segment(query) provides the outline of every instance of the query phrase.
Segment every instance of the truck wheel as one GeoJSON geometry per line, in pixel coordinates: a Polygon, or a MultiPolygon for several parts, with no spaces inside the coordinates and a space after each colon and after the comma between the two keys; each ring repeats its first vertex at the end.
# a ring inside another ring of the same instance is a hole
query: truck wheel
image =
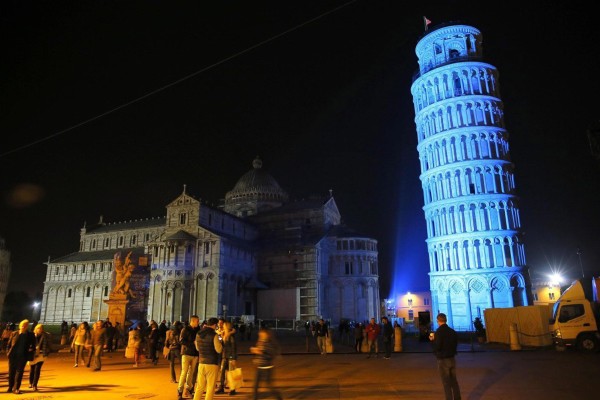
{"type": "Polygon", "coordinates": [[[584,335],[579,338],[578,343],[578,349],[582,351],[589,352],[597,352],[599,348],[599,344],[597,338],[592,335],[584,335]]]}

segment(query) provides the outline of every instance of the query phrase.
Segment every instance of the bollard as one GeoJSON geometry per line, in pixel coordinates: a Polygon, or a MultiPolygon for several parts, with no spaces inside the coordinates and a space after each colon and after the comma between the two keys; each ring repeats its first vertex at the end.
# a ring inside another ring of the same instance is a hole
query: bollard
{"type": "Polygon", "coordinates": [[[332,338],[334,333],[332,329],[329,329],[328,331],[328,335],[326,338],[326,353],[333,353],[334,350],[332,338]]]}
{"type": "Polygon", "coordinates": [[[398,326],[394,328],[394,336],[395,340],[394,345],[394,352],[401,352],[403,351],[402,344],[402,332],[401,328],[398,326]]]}
{"type": "Polygon", "coordinates": [[[521,346],[519,343],[517,328],[517,325],[514,323],[510,325],[510,349],[513,350],[517,350],[515,351],[521,350],[521,346]]]}

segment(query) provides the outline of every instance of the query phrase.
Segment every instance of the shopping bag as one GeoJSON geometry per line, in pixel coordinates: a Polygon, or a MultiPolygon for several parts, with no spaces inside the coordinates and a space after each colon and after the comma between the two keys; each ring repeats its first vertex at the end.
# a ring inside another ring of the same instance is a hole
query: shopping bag
{"type": "Polygon", "coordinates": [[[128,359],[134,358],[134,356],[135,348],[132,346],[127,346],[125,350],[125,358],[130,358],[128,359]]]}
{"type": "Polygon", "coordinates": [[[163,348],[162,353],[163,353],[163,357],[166,359],[168,359],[170,353],[170,349],[169,347],[165,345],[163,348]]]}
{"type": "Polygon", "coordinates": [[[236,390],[242,387],[244,382],[243,383],[243,379],[242,368],[235,368],[235,369],[227,371],[227,379],[228,385],[230,390],[236,390]]]}

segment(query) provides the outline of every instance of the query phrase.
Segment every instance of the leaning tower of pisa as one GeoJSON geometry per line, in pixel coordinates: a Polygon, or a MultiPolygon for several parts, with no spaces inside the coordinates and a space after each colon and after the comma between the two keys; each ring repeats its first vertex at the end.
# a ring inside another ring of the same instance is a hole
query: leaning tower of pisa
{"type": "Polygon", "coordinates": [[[499,74],[495,67],[484,61],[481,32],[474,27],[461,24],[446,24],[432,29],[421,38],[416,46],[419,68],[411,87],[415,110],[415,117],[426,223],[433,313],[446,312],[450,325],[459,330],[472,330],[472,321],[477,317],[484,318],[483,310],[487,308],[510,307],[530,304],[530,281],[521,234],[519,200],[515,193],[515,180],[509,150],[509,136],[504,123],[503,105],[499,91],[499,74]]]}

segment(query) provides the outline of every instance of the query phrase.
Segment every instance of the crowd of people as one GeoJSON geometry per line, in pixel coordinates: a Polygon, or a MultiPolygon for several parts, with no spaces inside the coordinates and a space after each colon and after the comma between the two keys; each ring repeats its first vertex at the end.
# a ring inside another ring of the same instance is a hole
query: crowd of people
{"type": "MultiPolygon", "coordinates": [[[[199,400],[205,392],[208,400],[215,394],[223,394],[228,387],[230,395],[235,396],[237,388],[229,374],[237,369],[237,340],[250,340],[253,326],[241,326],[223,319],[211,318],[201,322],[198,316],[193,315],[187,322],[162,323],[140,321],[134,324],[126,323],[124,328],[118,322],[113,325],[109,319],[96,321],[91,325],[84,321],[78,325],[64,321],[61,326],[61,342],[68,342],[74,357],[74,368],[84,365],[94,371],[101,371],[103,352],[112,352],[121,347],[126,347],[125,357],[133,359],[133,367],[138,367],[145,358],[156,366],[161,355],[169,361],[171,382],[177,384],[177,398],[189,397],[199,400]]],[[[9,360],[8,391],[19,395],[25,367],[30,365],[29,387],[36,392],[44,363],[51,350],[51,335],[39,324],[25,320],[17,324],[6,324],[2,327],[0,351],[6,351],[9,360]]],[[[460,391],[456,377],[456,363],[454,358],[457,347],[457,333],[447,326],[444,313],[437,316],[439,327],[430,337],[447,399],[460,399],[460,391]]],[[[397,322],[393,326],[385,315],[379,324],[373,317],[368,323],[352,323],[340,328],[340,337],[353,331],[355,340],[354,349],[358,354],[364,351],[363,342],[367,342],[368,358],[380,356],[379,341],[383,346],[383,359],[391,358],[397,322]]],[[[261,384],[275,397],[281,399],[281,393],[273,386],[273,375],[275,360],[281,352],[271,329],[261,326],[256,344],[250,348],[257,369],[253,387],[253,398],[257,399],[261,384]]],[[[332,331],[324,319],[306,324],[307,338],[310,331],[315,338],[319,352],[325,356],[332,331]]]]}

